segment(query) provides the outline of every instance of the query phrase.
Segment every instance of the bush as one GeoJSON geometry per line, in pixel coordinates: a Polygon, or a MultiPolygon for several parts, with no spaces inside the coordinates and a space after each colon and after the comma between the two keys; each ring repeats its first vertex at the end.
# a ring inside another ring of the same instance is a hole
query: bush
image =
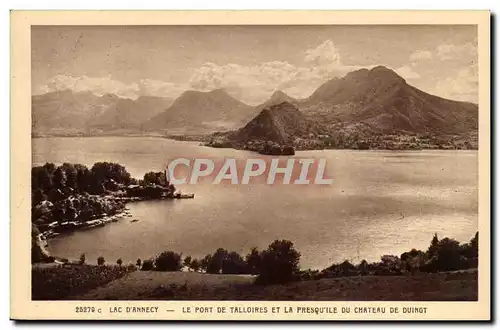
{"type": "Polygon", "coordinates": [[[314,270],[308,269],[309,270],[301,271],[298,274],[298,275],[297,279],[302,281],[309,280],[316,280],[321,278],[321,276],[318,270],[314,270]]]}
{"type": "Polygon", "coordinates": [[[412,249],[411,251],[401,254],[400,258],[403,263],[406,270],[411,272],[420,270],[420,269],[425,263],[427,259],[427,255],[422,251],[420,250],[412,249]]]}
{"type": "Polygon", "coordinates": [[[116,262],[118,266],[121,266],[123,262],[121,258],[119,258],[116,262]]]}
{"type": "Polygon", "coordinates": [[[153,270],[154,266],[154,264],[153,260],[149,259],[142,261],[142,266],[141,270],[144,271],[149,271],[153,270]]]}
{"type": "Polygon", "coordinates": [[[119,278],[136,269],[128,269],[124,267],[108,266],[104,266],[98,267],[90,265],[83,265],[73,266],[63,265],[53,267],[41,268],[33,267],[31,275],[32,280],[31,285],[31,296],[33,300],[71,300],[76,296],[84,294],[95,288],[99,287],[119,278]]]}
{"type": "Polygon", "coordinates": [[[105,260],[104,257],[100,256],[99,258],[98,256],[97,263],[99,265],[103,265],[105,264],[105,260]]]}
{"type": "Polygon", "coordinates": [[[402,274],[403,264],[400,258],[396,256],[390,255],[385,255],[381,257],[381,265],[380,263],[382,275],[398,275],[402,274]]]}
{"type": "Polygon", "coordinates": [[[139,257],[136,262],[136,266],[140,268],[142,263],[141,259],[139,257]]]}
{"type": "Polygon", "coordinates": [[[287,240],[277,240],[269,245],[268,249],[261,253],[259,272],[256,283],[261,284],[275,284],[286,283],[292,280],[299,272],[299,265],[300,253],[294,249],[292,242],[287,240]]]}
{"type": "Polygon", "coordinates": [[[183,268],[182,267],[181,255],[172,251],[167,251],[162,253],[156,258],[155,263],[155,270],[160,271],[179,271],[183,268]]]}
{"type": "Polygon", "coordinates": [[[132,271],[136,271],[137,269],[137,268],[134,264],[130,263],[126,266],[127,271],[132,272],[132,271]]]}
{"type": "MultiPolygon", "coordinates": [[[[345,260],[345,261],[339,264],[333,264],[327,268],[323,271],[325,277],[329,278],[342,277],[346,277],[353,276],[358,274],[358,269],[352,264],[347,260],[345,260]]],[[[363,263],[364,267],[368,267],[368,266],[364,264],[363,263]]]]}

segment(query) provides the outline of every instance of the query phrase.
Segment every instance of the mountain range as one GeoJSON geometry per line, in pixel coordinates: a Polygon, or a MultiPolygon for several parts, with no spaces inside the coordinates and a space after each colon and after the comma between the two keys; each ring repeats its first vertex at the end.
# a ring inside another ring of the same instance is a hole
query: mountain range
{"type": "Polygon", "coordinates": [[[319,135],[339,140],[360,139],[371,140],[390,135],[414,135],[436,137],[465,136],[465,140],[477,138],[478,122],[478,106],[472,103],[449,100],[426,93],[410,85],[394,71],[382,66],[354,71],[341,78],[334,78],[324,83],[306,99],[295,99],[281,91],[275,91],[268,100],[257,106],[247,105],[231,96],[221,88],[210,92],[186,91],[175,100],[160,97],[142,96],[136,100],[124,99],[112,94],[96,96],[88,92],[74,92],[67,90],[32,97],[33,131],[47,134],[78,131],[91,132],[120,132],[143,134],[204,134],[228,130],[227,136],[239,142],[250,141],[254,137],[261,139],[268,137],[276,143],[287,143],[294,137],[309,135],[314,140],[319,135]]]}
{"type": "Polygon", "coordinates": [[[97,96],[89,92],[74,92],[70,90],[62,90],[32,97],[32,129],[34,134],[69,134],[67,135],[85,133],[90,134],[94,133],[119,131],[132,132],[141,132],[144,121],[154,117],[172,105],[173,99],[150,96],[141,96],[135,100],[121,98],[113,94],[108,94],[97,96]]]}

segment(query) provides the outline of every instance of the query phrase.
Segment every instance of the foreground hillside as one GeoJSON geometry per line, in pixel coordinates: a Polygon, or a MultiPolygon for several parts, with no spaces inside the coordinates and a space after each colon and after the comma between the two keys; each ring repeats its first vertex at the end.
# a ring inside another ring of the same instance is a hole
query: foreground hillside
{"type": "MultiPolygon", "coordinates": [[[[193,272],[171,272],[137,271],[129,273],[122,277],[86,290],[80,291],[76,294],[58,298],[70,300],[292,300],[387,301],[470,301],[477,300],[477,270],[455,272],[391,276],[362,276],[314,280],[308,280],[279,285],[262,286],[253,284],[254,277],[247,275],[222,275],[204,274],[193,272]]],[[[43,283],[37,282],[38,287],[33,289],[43,290],[47,288],[43,283]]],[[[34,292],[34,297],[44,299],[43,295],[34,292]]]]}
{"type": "Polygon", "coordinates": [[[34,264],[32,268],[32,297],[36,300],[91,299],[148,300],[153,299],[240,300],[477,300],[478,232],[469,242],[461,244],[457,241],[446,237],[440,240],[435,234],[426,252],[414,249],[404,253],[400,257],[388,255],[381,256],[381,261],[368,263],[365,259],[355,266],[346,260],[341,263],[335,263],[322,270],[299,270],[300,253],[289,240],[275,240],[263,252],[254,247],[244,258],[237,253],[220,248],[200,260],[187,256],[182,261],[182,255],[173,251],[162,252],[153,259],[137,260],[136,265],[123,266],[120,258],[116,266],[104,264],[104,258],[98,258],[98,266],[86,265],[84,255],[76,262],[60,265],[34,264]]]}
{"type": "Polygon", "coordinates": [[[120,300],[135,299],[216,300],[357,300],[365,301],[374,300],[390,301],[407,300],[421,301],[430,300],[451,300],[455,301],[470,300],[477,300],[477,272],[426,274],[410,276],[369,276],[314,280],[295,282],[283,285],[262,286],[251,284],[252,277],[237,275],[214,275],[191,273],[175,273],[135,272],[77,298],[96,300],[105,299],[120,300]]]}

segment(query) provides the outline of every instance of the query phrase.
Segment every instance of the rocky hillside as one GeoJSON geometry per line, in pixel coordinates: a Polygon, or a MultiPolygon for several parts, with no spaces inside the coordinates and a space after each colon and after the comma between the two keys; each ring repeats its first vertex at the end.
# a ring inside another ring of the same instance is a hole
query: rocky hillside
{"type": "Polygon", "coordinates": [[[244,126],[237,130],[231,132],[213,135],[211,140],[206,145],[216,147],[227,147],[239,149],[246,149],[259,152],[265,154],[294,154],[294,145],[297,139],[307,139],[316,135],[319,131],[318,126],[307,119],[304,116],[295,106],[287,102],[283,102],[264,109],[244,126]]]}
{"type": "Polygon", "coordinates": [[[231,138],[241,143],[247,143],[253,141],[269,141],[281,144],[293,144],[296,137],[307,137],[309,133],[314,132],[314,127],[295,106],[285,101],[276,105],[271,106],[262,110],[259,114],[244,126],[231,136],[231,138]]]}
{"type": "Polygon", "coordinates": [[[300,103],[300,109],[310,117],[327,124],[350,128],[360,125],[373,131],[386,134],[403,132],[407,133],[441,135],[450,134],[465,134],[478,129],[478,108],[475,104],[444,99],[424,92],[406,83],[404,79],[391,70],[381,65],[370,70],[363,69],[352,72],[342,78],[330,80],[321,86],[308,98],[300,103]]]}

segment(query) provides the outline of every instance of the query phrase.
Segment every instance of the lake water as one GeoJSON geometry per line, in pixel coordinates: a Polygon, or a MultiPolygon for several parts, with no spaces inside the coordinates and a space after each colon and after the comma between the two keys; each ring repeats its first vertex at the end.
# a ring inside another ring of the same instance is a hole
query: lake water
{"type": "MultiPolygon", "coordinates": [[[[275,239],[290,239],[301,253],[301,268],[321,268],[346,259],[356,262],[362,259],[375,261],[385,254],[399,254],[413,248],[426,249],[434,233],[441,237],[448,236],[463,242],[470,240],[477,230],[478,199],[477,194],[477,151],[369,151],[326,150],[297,152],[296,157],[327,158],[327,175],[335,180],[331,186],[304,186],[252,184],[248,185],[214,185],[207,183],[177,187],[184,192],[196,193],[195,199],[138,202],[129,204],[132,217],[102,227],[59,236],[49,241],[49,248],[53,255],[74,259],[85,252],[88,262],[94,262],[100,255],[113,264],[120,257],[126,262],[134,262],[138,258],[145,259],[165,250],[172,250],[200,258],[220,247],[245,254],[254,246],[262,249],[275,239]],[[131,218],[140,220],[132,223],[131,218]]],[[[64,162],[85,164],[89,166],[98,161],[117,162],[125,166],[133,176],[139,178],[149,170],[162,171],[169,160],[181,157],[188,158],[201,157],[221,159],[225,157],[248,158],[256,155],[250,152],[227,149],[216,149],[199,146],[197,142],[183,142],[157,138],[107,137],[91,138],[33,138],[33,164],[39,165],[49,162],[60,164],[64,162]]]]}

